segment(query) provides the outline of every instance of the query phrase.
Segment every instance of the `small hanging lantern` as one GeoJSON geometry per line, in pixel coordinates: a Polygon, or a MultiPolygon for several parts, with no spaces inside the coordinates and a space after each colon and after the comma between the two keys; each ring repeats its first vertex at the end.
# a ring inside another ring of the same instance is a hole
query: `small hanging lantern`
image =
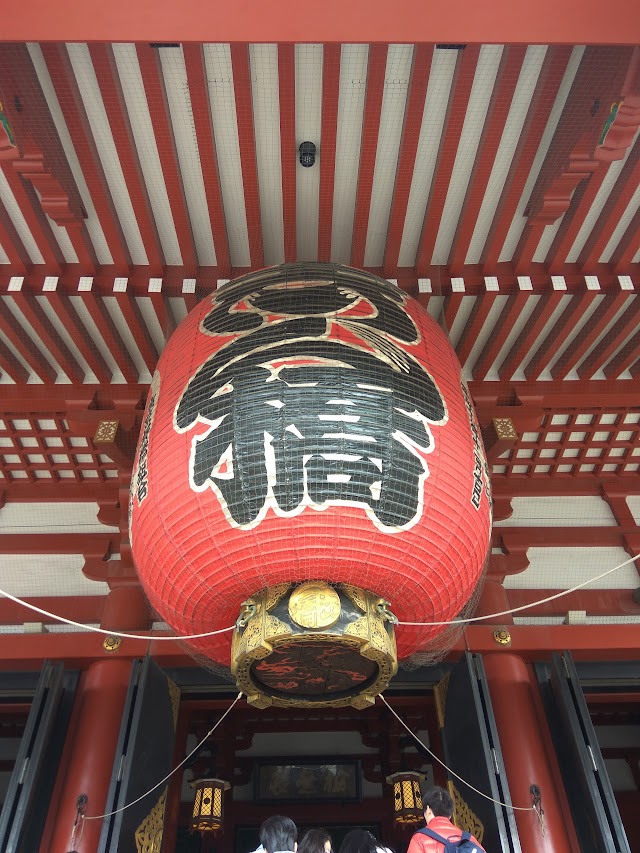
{"type": "Polygon", "coordinates": [[[224,792],[230,789],[230,783],[224,780],[213,778],[200,778],[190,783],[195,790],[195,794],[191,830],[203,832],[219,830],[223,826],[224,803],[224,792]]]}
{"type": "Polygon", "coordinates": [[[397,824],[404,825],[412,825],[420,822],[424,819],[421,789],[421,783],[426,778],[421,774],[414,771],[403,771],[388,776],[386,781],[393,786],[394,814],[394,819],[397,824]]]}

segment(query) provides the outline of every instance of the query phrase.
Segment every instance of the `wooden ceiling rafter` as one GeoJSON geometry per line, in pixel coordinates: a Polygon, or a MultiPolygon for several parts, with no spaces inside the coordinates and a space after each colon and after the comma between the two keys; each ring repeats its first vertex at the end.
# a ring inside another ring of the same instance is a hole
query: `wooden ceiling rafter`
{"type": "Polygon", "coordinates": [[[371,201],[384,93],[385,76],[388,53],[388,45],[372,43],[369,47],[367,70],[367,77],[359,161],[356,200],[353,222],[353,231],[350,264],[358,269],[364,267],[368,227],[371,211],[371,201]]]}
{"type": "Polygon", "coordinates": [[[202,171],[206,178],[204,186],[212,232],[214,238],[217,262],[221,278],[229,277],[231,265],[228,236],[221,191],[214,133],[212,124],[206,68],[202,45],[184,44],[183,49],[184,59],[197,141],[198,150],[202,165],[202,171]]]}
{"type": "Polygon", "coordinates": [[[131,260],[126,242],[105,177],[101,162],[96,150],[92,133],[65,44],[43,44],[41,48],[67,127],[72,138],[82,172],[91,193],[91,197],[115,267],[122,273],[130,266],[131,260]]]}
{"type": "Polygon", "coordinates": [[[411,75],[409,82],[396,177],[385,245],[383,268],[385,277],[394,277],[393,271],[397,268],[407,212],[423,117],[435,45],[429,44],[417,44],[414,48],[411,75]]]}
{"type": "Polygon", "coordinates": [[[468,185],[460,217],[457,225],[448,260],[450,268],[454,271],[464,266],[469,248],[501,141],[527,50],[526,45],[508,45],[504,48],[479,143],[475,167],[468,185]]]}
{"type": "Polygon", "coordinates": [[[264,256],[260,202],[256,153],[254,121],[252,105],[251,69],[248,44],[231,44],[230,49],[235,97],[239,147],[241,164],[251,267],[258,268],[264,266],[264,256]]]}
{"type": "Polygon", "coordinates": [[[416,269],[424,269],[432,264],[432,259],[457,153],[460,138],[464,124],[480,54],[480,45],[469,45],[463,50],[459,51],[452,85],[447,113],[442,133],[438,155],[438,167],[433,179],[427,204],[416,260],[416,269]]]}
{"type": "Polygon", "coordinates": [[[164,263],[164,258],[155,220],[151,207],[128,115],[111,45],[98,43],[87,45],[109,121],[109,126],[117,151],[118,157],[138,226],[149,266],[149,275],[161,274],[164,263]]]}

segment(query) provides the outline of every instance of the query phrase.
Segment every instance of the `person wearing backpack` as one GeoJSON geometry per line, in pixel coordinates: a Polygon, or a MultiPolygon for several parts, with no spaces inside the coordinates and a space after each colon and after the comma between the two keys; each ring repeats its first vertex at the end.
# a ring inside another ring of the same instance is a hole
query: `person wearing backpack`
{"type": "Polygon", "coordinates": [[[414,834],[409,845],[407,853],[485,853],[484,849],[470,833],[461,831],[452,822],[454,807],[453,800],[446,790],[435,785],[423,797],[424,815],[427,826],[414,834]]]}

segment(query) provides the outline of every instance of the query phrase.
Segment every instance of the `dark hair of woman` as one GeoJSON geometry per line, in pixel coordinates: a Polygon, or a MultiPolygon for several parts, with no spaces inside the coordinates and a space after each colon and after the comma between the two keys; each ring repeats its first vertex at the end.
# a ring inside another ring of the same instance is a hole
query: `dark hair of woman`
{"type": "Polygon", "coordinates": [[[307,831],[298,847],[298,853],[326,853],[325,843],[329,841],[329,849],[331,849],[332,843],[330,835],[323,829],[312,829],[307,831]]]}
{"type": "Polygon", "coordinates": [[[375,838],[369,831],[361,829],[354,829],[347,833],[342,842],[340,849],[340,853],[376,853],[377,847],[377,843],[375,838]]]}

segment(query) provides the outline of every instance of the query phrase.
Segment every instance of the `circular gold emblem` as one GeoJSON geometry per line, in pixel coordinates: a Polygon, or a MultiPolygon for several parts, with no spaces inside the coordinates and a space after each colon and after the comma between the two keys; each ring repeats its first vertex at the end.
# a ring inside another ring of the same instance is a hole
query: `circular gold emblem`
{"type": "Polygon", "coordinates": [[[103,648],[107,651],[115,651],[119,649],[122,641],[121,638],[113,635],[109,635],[104,638],[103,644],[103,648]]]}
{"type": "Polygon", "coordinates": [[[511,636],[509,631],[505,627],[500,629],[496,629],[493,633],[494,639],[496,643],[503,645],[507,645],[511,643],[511,636]]]}
{"type": "Polygon", "coordinates": [[[341,609],[340,598],[334,589],[325,582],[313,581],[300,585],[291,595],[288,606],[290,618],[298,625],[303,628],[316,629],[328,628],[334,625],[338,620],[341,609]]]}

